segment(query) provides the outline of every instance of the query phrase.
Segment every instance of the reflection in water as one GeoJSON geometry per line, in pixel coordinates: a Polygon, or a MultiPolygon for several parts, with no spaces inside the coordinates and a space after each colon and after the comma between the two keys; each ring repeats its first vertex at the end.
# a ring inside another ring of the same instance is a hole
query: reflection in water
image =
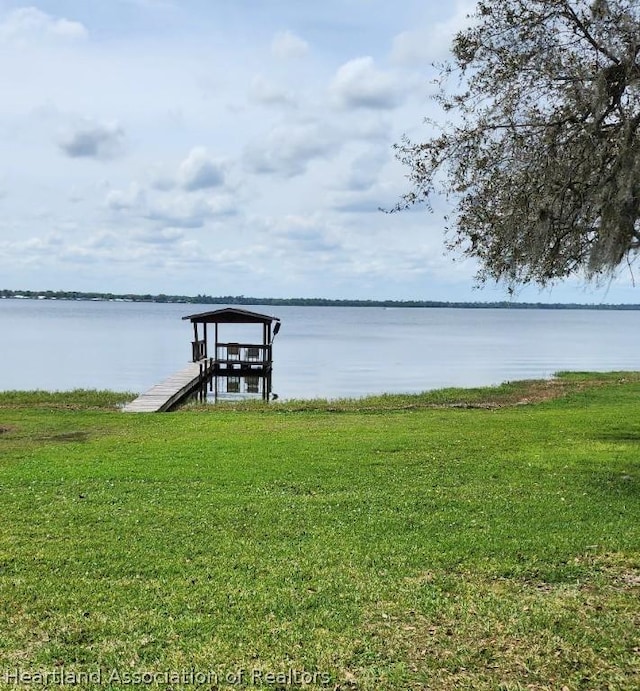
{"type": "MultiPolygon", "coordinates": [[[[639,369],[637,344],[640,333],[640,312],[576,310],[408,309],[259,306],[255,310],[282,318],[282,328],[274,343],[274,390],[281,398],[350,397],[383,392],[414,392],[441,387],[486,385],[514,379],[547,377],[559,370],[594,370],[639,369]]],[[[68,389],[76,387],[144,391],[176,371],[191,359],[191,327],[180,317],[212,306],[129,303],[0,300],[0,322],[3,338],[0,365],[0,389],[68,389]]],[[[239,383],[239,395],[253,395],[254,382],[239,383]]],[[[243,343],[245,335],[242,331],[228,338],[243,343]]]]}
{"type": "Polygon", "coordinates": [[[265,379],[257,376],[230,376],[219,378],[213,382],[212,389],[208,393],[207,398],[208,402],[214,402],[217,400],[240,400],[255,399],[262,400],[265,396],[264,390],[265,384],[265,379]]]}

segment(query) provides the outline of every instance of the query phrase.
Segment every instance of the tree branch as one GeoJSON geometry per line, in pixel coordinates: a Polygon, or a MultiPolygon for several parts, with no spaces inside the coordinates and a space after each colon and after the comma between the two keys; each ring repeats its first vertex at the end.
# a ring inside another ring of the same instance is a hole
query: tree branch
{"type": "Polygon", "coordinates": [[[565,6],[569,15],[568,18],[573,21],[582,33],[582,35],[592,46],[595,50],[605,56],[617,65],[621,64],[621,60],[611,53],[597,41],[596,41],[587,28],[584,23],[577,14],[569,2],[566,2],[565,6]]]}

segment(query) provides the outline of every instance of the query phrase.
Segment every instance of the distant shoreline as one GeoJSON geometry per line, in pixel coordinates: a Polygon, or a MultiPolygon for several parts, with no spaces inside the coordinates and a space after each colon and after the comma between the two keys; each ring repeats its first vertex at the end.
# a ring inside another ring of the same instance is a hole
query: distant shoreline
{"type": "Polygon", "coordinates": [[[60,300],[75,301],[93,301],[192,304],[233,305],[315,306],[344,307],[434,308],[499,309],[537,309],[602,310],[640,310],[640,304],[554,303],[498,301],[493,302],[410,300],[377,300],[306,298],[265,298],[241,296],[215,296],[201,295],[193,296],[158,294],[119,294],[96,292],[66,291],[39,291],[2,289],[0,293],[0,299],[60,300]]]}

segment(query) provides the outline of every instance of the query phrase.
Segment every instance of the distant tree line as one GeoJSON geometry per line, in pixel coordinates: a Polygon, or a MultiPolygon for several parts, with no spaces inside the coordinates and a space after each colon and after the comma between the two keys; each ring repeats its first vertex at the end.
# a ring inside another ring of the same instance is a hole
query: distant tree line
{"type": "Polygon", "coordinates": [[[362,300],[315,298],[266,298],[246,296],[211,296],[200,294],[193,296],[158,294],[120,294],[97,292],[65,291],[43,291],[0,289],[0,299],[73,300],[192,304],[231,305],[319,306],[340,307],[381,307],[404,308],[463,308],[486,309],[586,309],[613,310],[640,310],[640,304],[593,304],[571,303],[538,303],[505,301],[485,302],[460,301],[456,302],[421,300],[362,300]]]}

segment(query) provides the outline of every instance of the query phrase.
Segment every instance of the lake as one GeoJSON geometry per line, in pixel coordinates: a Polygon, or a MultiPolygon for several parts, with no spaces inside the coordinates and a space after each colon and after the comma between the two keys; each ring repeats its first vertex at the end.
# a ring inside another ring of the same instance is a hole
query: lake
{"type": "MultiPolygon", "coordinates": [[[[282,319],[282,328],[275,340],[273,389],[282,399],[355,397],[384,392],[417,392],[441,387],[489,385],[508,380],[547,377],[560,370],[639,370],[640,311],[338,307],[242,306],[282,319]]],[[[223,307],[208,305],[0,299],[0,325],[2,336],[2,357],[0,361],[0,390],[96,388],[142,392],[180,368],[190,359],[192,331],[190,323],[181,320],[181,316],[223,307]]],[[[226,340],[239,340],[225,333],[226,340]]]]}

